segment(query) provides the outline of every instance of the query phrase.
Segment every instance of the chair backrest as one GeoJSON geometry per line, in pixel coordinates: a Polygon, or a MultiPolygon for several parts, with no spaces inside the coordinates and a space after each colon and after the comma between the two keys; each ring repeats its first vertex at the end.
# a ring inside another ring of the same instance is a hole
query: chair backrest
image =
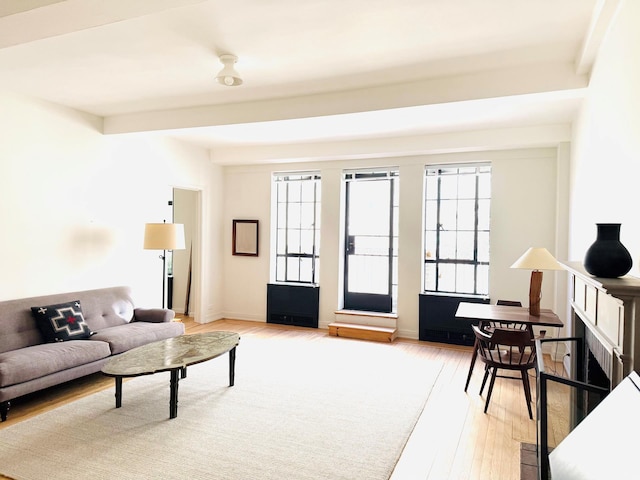
{"type": "Polygon", "coordinates": [[[475,335],[478,341],[478,352],[482,361],[488,364],[499,368],[518,369],[524,369],[533,368],[536,363],[536,353],[534,341],[528,331],[524,330],[505,329],[497,328],[491,332],[484,331],[476,326],[472,326],[475,335]]]}
{"type": "Polygon", "coordinates": [[[523,304],[519,301],[505,300],[500,299],[496,301],[496,305],[512,306],[516,306],[521,307],[522,305],[523,304]]]}
{"type": "MultiPolygon", "coordinates": [[[[488,323],[491,329],[502,328],[506,328],[526,330],[526,325],[521,323],[514,322],[500,321],[492,321],[488,323]]],[[[520,301],[506,300],[500,299],[496,301],[496,305],[509,306],[522,307],[522,303],[520,301]]]]}

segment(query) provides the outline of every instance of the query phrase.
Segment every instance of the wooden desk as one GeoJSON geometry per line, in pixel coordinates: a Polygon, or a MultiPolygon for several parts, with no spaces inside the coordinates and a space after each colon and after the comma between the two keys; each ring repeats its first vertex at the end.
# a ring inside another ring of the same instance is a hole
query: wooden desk
{"type": "MultiPolygon", "coordinates": [[[[554,312],[548,309],[541,309],[541,316],[536,316],[530,315],[527,307],[519,307],[465,302],[461,302],[456,312],[456,317],[467,320],[478,321],[481,327],[484,324],[491,322],[519,323],[526,326],[532,337],[534,337],[533,328],[535,326],[563,327],[563,323],[554,312]]],[[[477,356],[477,340],[474,347],[469,371],[464,390],[466,391],[468,387],[477,356]]]]}
{"type": "Polygon", "coordinates": [[[534,316],[530,315],[527,307],[520,307],[462,302],[461,301],[456,312],[456,317],[469,320],[476,320],[481,323],[488,322],[506,322],[517,323],[526,325],[529,330],[534,326],[563,327],[563,323],[554,312],[548,309],[541,309],[541,316],[534,316]]]}

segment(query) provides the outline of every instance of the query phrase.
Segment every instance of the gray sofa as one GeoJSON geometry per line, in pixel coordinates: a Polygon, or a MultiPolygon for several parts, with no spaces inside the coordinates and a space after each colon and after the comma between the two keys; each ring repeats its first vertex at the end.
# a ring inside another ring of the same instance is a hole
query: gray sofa
{"type": "Polygon", "coordinates": [[[136,308],[129,287],[111,287],[92,290],[19,299],[0,302],[0,419],[6,421],[10,400],[30,393],[100,371],[102,366],[111,356],[151,342],[184,334],[184,324],[173,321],[174,314],[173,310],[136,308]],[[92,332],[87,339],[47,342],[31,308],[79,301],[85,322],[92,332]]]}

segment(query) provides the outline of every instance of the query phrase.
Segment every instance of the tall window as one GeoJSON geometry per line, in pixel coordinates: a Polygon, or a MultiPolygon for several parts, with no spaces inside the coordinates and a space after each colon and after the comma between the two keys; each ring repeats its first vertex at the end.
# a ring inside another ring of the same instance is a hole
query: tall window
{"type": "Polygon", "coordinates": [[[440,292],[460,294],[487,295],[489,290],[489,233],[491,190],[491,166],[486,164],[451,166],[431,166],[426,168],[425,188],[424,277],[424,290],[428,292],[440,292]]]}
{"type": "Polygon", "coordinates": [[[320,227],[320,173],[277,173],[273,175],[274,189],[275,256],[275,281],[280,282],[290,282],[315,284],[318,280],[320,227]]]}

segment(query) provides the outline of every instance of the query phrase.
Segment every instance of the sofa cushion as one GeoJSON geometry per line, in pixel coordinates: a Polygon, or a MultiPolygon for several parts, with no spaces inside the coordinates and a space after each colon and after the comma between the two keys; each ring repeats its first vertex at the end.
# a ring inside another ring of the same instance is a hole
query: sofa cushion
{"type": "Polygon", "coordinates": [[[180,335],[184,333],[184,325],[180,322],[166,322],[160,323],[138,322],[131,322],[129,324],[102,329],[90,338],[92,342],[94,340],[108,343],[111,349],[111,354],[118,354],[133,348],[155,341],[162,340],[180,335]]]}
{"type": "Polygon", "coordinates": [[[107,343],[87,340],[72,340],[70,341],[42,344],[2,353],[0,355],[0,387],[3,387],[32,380],[53,373],[108,357],[111,353],[107,343]]]}
{"type": "Polygon", "coordinates": [[[90,337],[92,333],[84,318],[81,305],[79,299],[74,301],[50,305],[31,307],[32,312],[36,320],[37,325],[47,342],[58,342],[62,341],[86,339],[90,337]]]}

